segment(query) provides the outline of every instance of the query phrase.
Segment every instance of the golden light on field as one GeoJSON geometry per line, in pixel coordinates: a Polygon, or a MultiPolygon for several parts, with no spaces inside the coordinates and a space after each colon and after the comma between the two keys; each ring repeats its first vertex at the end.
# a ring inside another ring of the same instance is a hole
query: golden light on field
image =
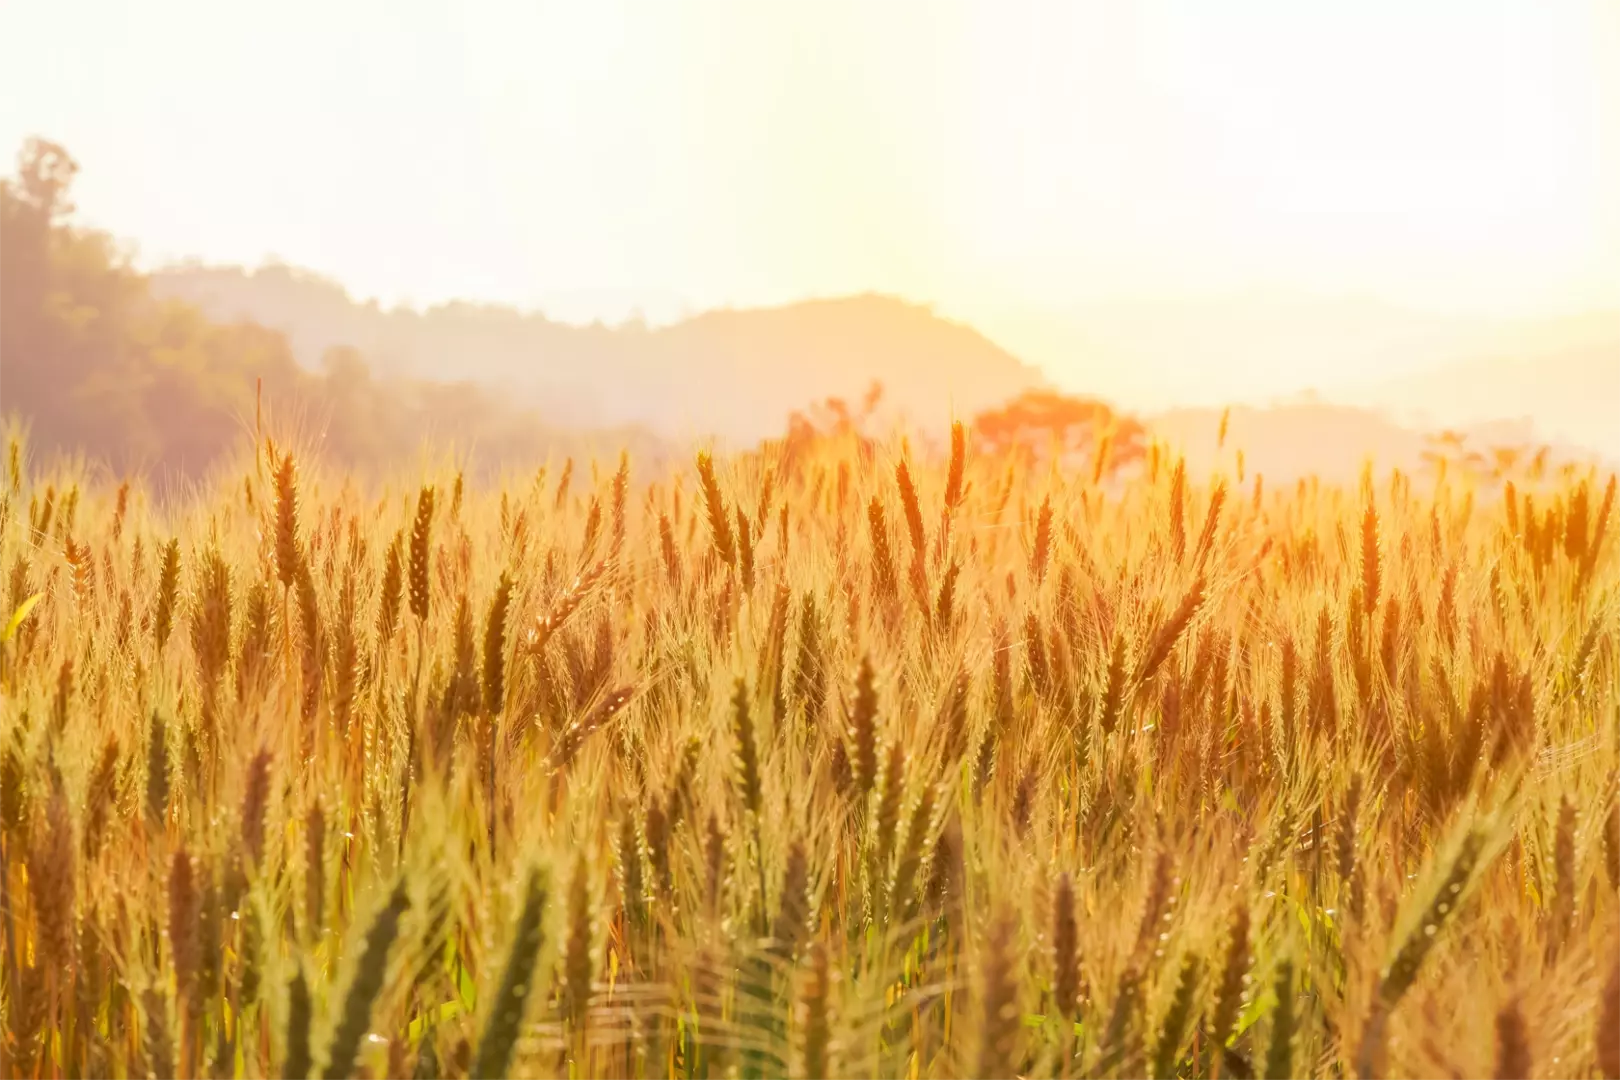
{"type": "Polygon", "coordinates": [[[9,616],[0,636],[0,881],[9,888],[0,1046],[7,1075],[633,1077],[1394,1076],[1620,1076],[1620,806],[1616,806],[1615,474],[1523,460],[1501,486],[1459,471],[1441,483],[1369,471],[1359,485],[1200,478],[1156,445],[1061,472],[952,430],[948,457],[869,438],[850,423],[655,471],[637,460],[560,462],[495,483],[445,468],[397,472],[377,490],[267,436],[215,478],[175,497],[38,462],[26,442],[7,440],[0,526],[9,616]]]}
{"type": "Polygon", "coordinates": [[[1167,0],[1088,4],[418,3],[58,3],[0,14],[0,141],[22,146],[0,207],[0,1076],[760,1078],[1620,1076],[1620,479],[1610,398],[1620,391],[1620,163],[1615,130],[1620,8],[1571,0],[1326,4],[1167,0]],[[1287,388],[1379,374],[1405,407],[1475,397],[1489,424],[1397,420],[1349,391],[1254,404],[1287,388]],[[568,325],[509,305],[585,318],[709,309],[676,325],[568,325]],[[392,308],[368,297],[509,302],[392,308]],[[270,247],[292,263],[243,270],[270,247]]]}

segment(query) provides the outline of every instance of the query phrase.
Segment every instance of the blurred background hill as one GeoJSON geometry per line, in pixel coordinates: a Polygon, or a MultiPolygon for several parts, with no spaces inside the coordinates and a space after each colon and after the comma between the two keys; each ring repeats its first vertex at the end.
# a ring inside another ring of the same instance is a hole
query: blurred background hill
{"type": "Polygon", "coordinates": [[[573,325],[504,306],[451,303],[418,310],[353,300],[340,284],[283,264],[249,270],[191,265],[161,270],[151,275],[153,294],[190,303],[215,321],[250,321],[282,332],[299,362],[314,370],[332,348],[356,347],[379,375],[430,378],[451,363],[462,377],[500,388],[547,416],[589,426],[641,425],[670,437],[710,434],[753,440],[780,433],[789,412],[828,395],[859,395],[873,380],[882,383],[887,410],[923,422],[978,411],[1045,382],[1041,374],[966,325],[939,318],[928,307],[877,294],[809,301],[767,308],[711,311],[659,328],[640,323],[573,325]]]}
{"type": "Polygon", "coordinates": [[[1484,462],[1491,448],[1523,451],[1550,442],[1565,456],[1620,456],[1620,317],[1498,321],[1419,315],[1371,302],[1307,302],[1273,295],[1161,307],[1095,306],[1063,315],[1077,358],[1061,386],[974,328],[901,298],[871,294],[698,314],[667,323],[571,324],[507,306],[456,301],[419,309],[353,298],[341,283],[280,262],[249,269],[189,263],[143,272],[111,235],[76,224],[71,194],[77,166],[60,146],[35,140],[23,149],[17,175],[0,187],[0,411],[25,419],[39,449],[88,455],[113,467],[199,474],[238,445],[253,422],[259,393],[338,465],[384,470],[428,441],[451,445],[481,468],[625,444],[652,458],[708,437],[747,443],[781,435],[795,414],[829,398],[853,401],[881,386],[870,427],[909,423],[926,432],[1037,391],[1103,397],[1149,432],[1185,450],[1194,468],[1215,467],[1222,415],[1250,470],[1278,477],[1353,475],[1366,458],[1417,469],[1430,461],[1442,430],[1484,462]],[[1216,395],[1213,389],[1286,364],[1302,350],[1331,354],[1329,389],[1279,398],[1216,395]],[[1210,385],[1167,385],[1155,393],[1112,394],[1122,372],[1170,371],[1172,355],[1184,373],[1190,355],[1210,385]]]}

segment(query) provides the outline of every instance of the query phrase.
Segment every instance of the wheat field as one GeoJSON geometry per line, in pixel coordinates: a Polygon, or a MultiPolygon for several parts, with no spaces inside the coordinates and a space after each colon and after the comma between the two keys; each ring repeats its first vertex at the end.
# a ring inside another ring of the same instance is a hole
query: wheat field
{"type": "Polygon", "coordinates": [[[1230,455],[1225,475],[1196,478],[1160,446],[1127,475],[973,451],[959,425],[949,437],[801,439],[640,473],[636,461],[564,462],[479,482],[444,464],[375,484],[325,471],[314,453],[263,436],[207,485],[164,492],[31,458],[13,438],[0,513],[5,633],[0,662],[0,1074],[8,1076],[1129,1077],[1620,1076],[1620,578],[1613,474],[1527,462],[1507,477],[1366,472],[1360,484],[1267,484],[1230,455]]]}

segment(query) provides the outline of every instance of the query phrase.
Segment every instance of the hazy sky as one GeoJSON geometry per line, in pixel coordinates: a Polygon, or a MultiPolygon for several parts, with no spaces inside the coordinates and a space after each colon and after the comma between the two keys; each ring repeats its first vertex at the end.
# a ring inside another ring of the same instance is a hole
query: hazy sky
{"type": "Polygon", "coordinates": [[[357,295],[424,302],[462,296],[541,306],[564,317],[620,316],[637,303],[656,319],[690,308],[879,289],[922,300],[1041,348],[1027,314],[1100,299],[1269,287],[1373,295],[1410,306],[1478,312],[1551,312],[1620,304],[1620,5],[1611,0],[1112,0],[1096,3],[629,0],[505,3],[4,0],[0,5],[0,146],[12,152],[30,132],[61,140],[83,164],[78,200],[85,218],[137,243],[145,265],[186,256],[254,265],[270,253],[342,280],[357,295]]]}

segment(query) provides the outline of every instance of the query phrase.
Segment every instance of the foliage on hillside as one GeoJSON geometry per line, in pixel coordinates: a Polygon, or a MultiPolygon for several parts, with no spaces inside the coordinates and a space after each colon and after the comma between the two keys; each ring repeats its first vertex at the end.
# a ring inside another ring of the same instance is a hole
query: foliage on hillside
{"type": "Polygon", "coordinates": [[[0,657],[0,1073],[7,1075],[1140,1076],[1620,1075],[1620,839],[1615,478],[1567,469],[1502,488],[1369,475],[1360,486],[1199,483],[1157,447],[1122,485],[968,450],[960,428],[941,461],[847,430],[768,453],[698,457],[693,470],[648,484],[637,462],[547,469],[496,488],[440,471],[368,487],[295,447],[268,443],[180,504],[38,468],[14,445],[0,498],[0,555],[9,620],[0,657]]]}
{"type": "Polygon", "coordinates": [[[803,300],[773,307],[705,311],[670,325],[571,325],[532,311],[458,301],[419,309],[358,302],[338,284],[294,268],[271,264],[250,271],[231,267],[183,266],[156,272],[154,289],[198,304],[217,319],[246,318],[285,330],[299,359],[309,366],[337,343],[358,346],[390,374],[429,378],[454,354],[463,376],[504,391],[550,416],[589,426],[642,425],[669,438],[701,433],[749,441],[778,434],[788,413],[828,394],[855,395],[875,379],[884,385],[887,417],[931,418],[953,410],[967,416],[1044,382],[1041,375],[969,326],[943,318],[928,306],[874,294],[803,300]]]}
{"type": "MultiPolygon", "coordinates": [[[[74,225],[70,192],[77,166],[63,148],[37,139],[23,148],[17,177],[0,183],[0,408],[29,422],[36,449],[85,454],[122,470],[141,468],[200,475],[240,443],[256,422],[259,388],[320,445],[331,462],[375,471],[412,456],[425,436],[455,442],[485,466],[545,455],[553,446],[582,446],[579,437],[539,424],[469,383],[441,384],[372,376],[365,359],[352,349],[331,350],[316,373],[298,366],[282,335],[250,322],[217,323],[189,303],[155,298],[147,278],[132,268],[107,234],[74,225]]],[[[620,433],[643,448],[653,445],[649,437],[620,433]]]]}

